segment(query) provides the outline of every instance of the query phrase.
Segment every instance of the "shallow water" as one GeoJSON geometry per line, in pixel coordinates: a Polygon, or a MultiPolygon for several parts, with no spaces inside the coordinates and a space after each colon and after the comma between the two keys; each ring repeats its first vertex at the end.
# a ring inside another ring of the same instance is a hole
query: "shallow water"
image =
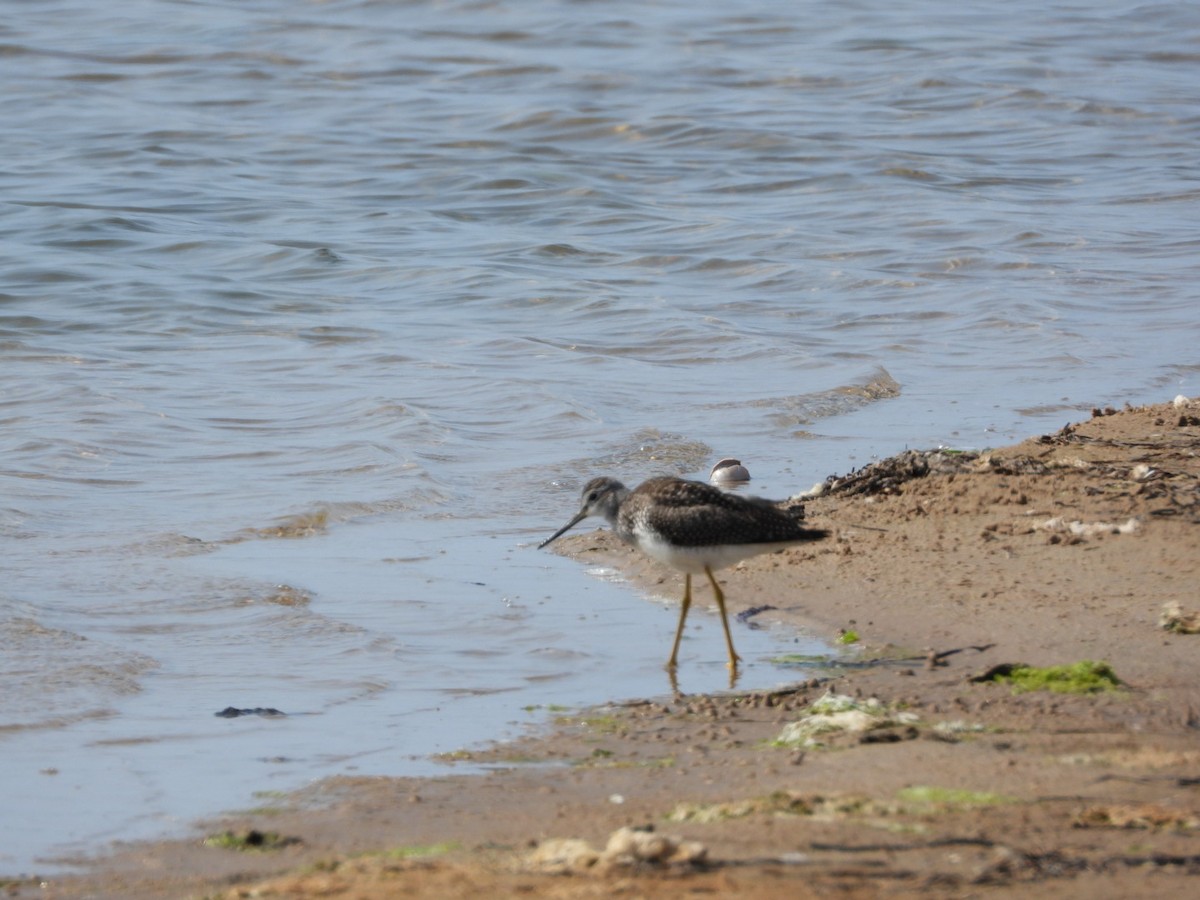
{"type": "MultiPolygon", "coordinates": [[[[931,2],[710,6],[674,2],[212,3],[147,0],[114,9],[67,1],[15,5],[0,24],[4,163],[0,168],[0,531],[6,577],[0,591],[0,739],[5,830],[0,872],[50,871],[60,859],[165,830],[332,773],[445,771],[429,755],[520,732],[549,707],[660,693],[677,607],[534,547],[570,516],[588,475],[704,474],[721,455],[746,460],[756,493],[782,496],[906,446],[995,446],[1064,424],[1093,406],[1200,394],[1195,79],[1200,9],[1185,5],[1009,3],[990,12],[931,2]],[[281,708],[284,719],[213,717],[228,706],[281,708]]],[[[680,679],[684,691],[721,689],[725,676],[719,626],[710,614],[689,628],[680,679]]],[[[796,677],[768,661],[794,638],[737,626],[747,688],[796,677]]]]}

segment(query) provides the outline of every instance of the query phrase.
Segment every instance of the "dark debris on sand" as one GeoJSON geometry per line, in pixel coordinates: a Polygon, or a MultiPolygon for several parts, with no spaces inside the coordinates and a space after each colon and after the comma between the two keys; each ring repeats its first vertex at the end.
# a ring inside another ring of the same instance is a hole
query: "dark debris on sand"
{"type": "Polygon", "coordinates": [[[871,495],[893,493],[906,482],[932,474],[947,475],[971,470],[981,453],[940,449],[932,450],[908,450],[886,459],[871,463],[844,476],[829,476],[824,483],[824,493],[846,495],[871,495]]]}

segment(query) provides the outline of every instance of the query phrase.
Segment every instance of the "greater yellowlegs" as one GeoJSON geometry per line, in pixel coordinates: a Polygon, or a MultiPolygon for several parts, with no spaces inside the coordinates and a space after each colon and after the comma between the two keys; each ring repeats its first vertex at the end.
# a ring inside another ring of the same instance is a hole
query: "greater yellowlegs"
{"type": "Polygon", "coordinates": [[[580,511],[563,527],[539,546],[540,550],[590,515],[605,518],[618,537],[655,559],[685,573],[685,588],[677,630],[667,668],[674,670],[685,620],[691,603],[691,575],[705,572],[711,584],[722,620],[731,669],[736,669],[739,659],[733,647],[722,590],[712,572],[755,555],[826,537],[828,531],[804,526],[802,507],[751,497],[729,494],[705,483],[664,476],[649,479],[632,491],[611,477],[595,477],[584,486],[580,511]]]}

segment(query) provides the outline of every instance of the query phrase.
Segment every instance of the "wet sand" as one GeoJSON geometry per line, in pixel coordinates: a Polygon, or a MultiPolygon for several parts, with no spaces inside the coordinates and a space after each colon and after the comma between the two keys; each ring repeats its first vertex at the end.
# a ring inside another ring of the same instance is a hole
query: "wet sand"
{"type": "MultiPolygon", "coordinates": [[[[227,830],[283,838],[278,849],[238,851],[191,840],[129,845],[75,877],[6,886],[16,897],[464,897],[485,894],[556,898],[625,896],[864,897],[889,896],[1159,897],[1192,895],[1200,884],[1200,635],[1167,630],[1159,622],[1165,605],[1175,604],[1184,617],[1200,610],[1200,403],[1105,411],[1062,431],[984,454],[901,454],[807,502],[808,518],[834,535],[822,543],[753,559],[725,572],[731,614],[769,605],[754,621],[776,621],[833,641],[841,630],[858,634],[843,657],[797,670],[796,685],[770,693],[649,697],[565,715],[546,733],[463,756],[497,766],[488,774],[419,779],[335,778],[257,812],[203,825],[200,835],[227,830]],[[1008,684],[972,678],[1009,664],[1054,665],[1106,661],[1122,683],[1118,689],[1089,694],[1014,691],[1008,684]],[[785,727],[829,691],[867,704],[869,730],[827,733],[813,746],[774,744],[785,727]],[[616,828],[646,826],[690,844],[606,855],[556,840],[579,839],[600,852],[616,828]]],[[[671,594],[682,582],[598,530],[561,539],[561,553],[619,568],[629,579],[671,594]]],[[[695,639],[718,640],[719,629],[707,628],[695,639]]]]}

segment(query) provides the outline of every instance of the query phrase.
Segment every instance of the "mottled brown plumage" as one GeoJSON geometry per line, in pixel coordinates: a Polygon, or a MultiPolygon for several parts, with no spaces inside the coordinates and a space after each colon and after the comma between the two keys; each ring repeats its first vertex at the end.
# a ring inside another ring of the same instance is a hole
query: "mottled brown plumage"
{"type": "Polygon", "coordinates": [[[788,544],[817,538],[816,530],[803,527],[800,520],[789,514],[774,501],[728,493],[707,484],[667,476],[649,479],[632,492],[621,505],[616,526],[618,534],[626,541],[637,544],[636,534],[650,531],[663,535],[676,547],[697,548],[730,545],[747,545],[779,543],[788,544]]]}

